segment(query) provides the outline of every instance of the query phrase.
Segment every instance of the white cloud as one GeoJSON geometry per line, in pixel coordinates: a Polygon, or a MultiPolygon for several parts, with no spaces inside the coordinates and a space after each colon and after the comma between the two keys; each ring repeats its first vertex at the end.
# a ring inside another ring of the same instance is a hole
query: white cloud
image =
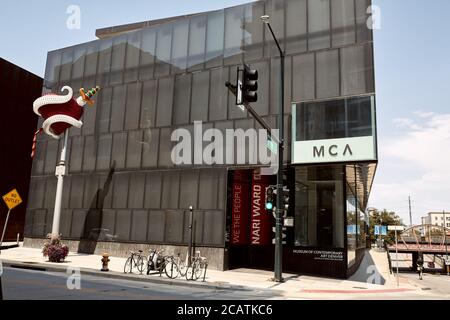
{"type": "Polygon", "coordinates": [[[370,206],[395,210],[401,214],[405,222],[409,223],[407,198],[410,194],[414,202],[413,203],[414,222],[418,223],[421,216],[430,211],[450,210],[450,114],[432,114],[424,115],[415,113],[415,115],[421,117],[423,123],[419,125],[412,119],[403,118],[393,120],[398,125],[402,125],[408,129],[397,136],[392,136],[379,145],[380,155],[380,165],[374,185],[370,206]],[[399,167],[407,168],[407,170],[399,170],[399,167]]]}

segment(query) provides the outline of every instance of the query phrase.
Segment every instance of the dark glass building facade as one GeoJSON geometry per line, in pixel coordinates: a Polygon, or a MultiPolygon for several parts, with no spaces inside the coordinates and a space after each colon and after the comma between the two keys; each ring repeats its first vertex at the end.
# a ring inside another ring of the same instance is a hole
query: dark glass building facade
{"type": "MultiPolygon", "coordinates": [[[[328,163],[296,163],[292,162],[293,140],[315,140],[376,135],[375,124],[373,43],[371,30],[367,27],[369,0],[267,0],[211,12],[98,30],[99,40],[50,52],[47,59],[44,92],[58,92],[65,84],[75,88],[101,86],[96,105],[85,112],[82,129],[70,128],[68,163],[69,173],[65,180],[60,232],[75,250],[92,253],[107,250],[115,254],[125,254],[126,249],[163,246],[173,251],[184,251],[188,242],[189,205],[194,207],[195,246],[210,259],[212,267],[224,270],[238,267],[273,268],[273,244],[232,244],[233,212],[233,187],[238,171],[245,172],[243,185],[251,186],[252,172],[262,166],[257,164],[210,164],[174,165],[170,155],[176,143],[170,140],[173,130],[183,128],[194,134],[194,121],[202,121],[203,131],[214,127],[219,130],[261,128],[252,117],[235,106],[235,99],[224,86],[226,81],[236,82],[236,68],[244,63],[259,71],[259,99],[253,108],[270,124],[276,128],[278,113],[279,53],[260,16],[268,14],[275,33],[286,50],[285,87],[285,133],[287,144],[285,149],[286,179],[292,194],[289,215],[294,217],[294,227],[287,227],[284,249],[284,268],[288,271],[346,277],[361,259],[365,241],[364,214],[376,164],[376,158],[328,163]],[[292,140],[293,127],[298,129],[292,140]]],[[[27,244],[33,245],[51,230],[56,184],[54,172],[61,145],[60,141],[41,135],[33,165],[26,223],[27,244]]]]}

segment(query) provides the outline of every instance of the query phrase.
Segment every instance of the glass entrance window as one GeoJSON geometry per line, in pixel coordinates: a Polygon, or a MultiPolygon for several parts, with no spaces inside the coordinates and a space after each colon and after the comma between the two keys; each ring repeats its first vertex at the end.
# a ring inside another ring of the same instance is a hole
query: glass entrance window
{"type": "Polygon", "coordinates": [[[295,179],[295,219],[294,223],[295,235],[295,246],[301,246],[335,248],[344,248],[344,169],[342,165],[337,166],[323,166],[301,167],[296,168],[295,179]]]}

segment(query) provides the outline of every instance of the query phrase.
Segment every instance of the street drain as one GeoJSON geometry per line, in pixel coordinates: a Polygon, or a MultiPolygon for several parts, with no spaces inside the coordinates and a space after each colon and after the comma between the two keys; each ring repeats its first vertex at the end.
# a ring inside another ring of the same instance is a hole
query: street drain
{"type": "Polygon", "coordinates": [[[429,290],[433,290],[430,288],[422,288],[422,290],[426,291],[429,290]]]}

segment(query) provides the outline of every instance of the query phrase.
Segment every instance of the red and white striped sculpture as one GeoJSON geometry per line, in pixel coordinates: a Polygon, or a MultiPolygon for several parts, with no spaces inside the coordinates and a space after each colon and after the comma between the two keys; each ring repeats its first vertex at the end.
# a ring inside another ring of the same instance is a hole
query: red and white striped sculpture
{"type": "Polygon", "coordinates": [[[84,111],[84,107],[86,104],[91,105],[95,102],[90,99],[101,89],[98,86],[86,92],[82,87],[79,91],[81,95],[76,99],[73,98],[73,89],[68,86],[64,86],[61,91],[67,91],[67,95],[57,95],[52,93],[44,95],[36,100],[33,105],[33,111],[39,116],[43,117],[44,121],[41,128],[36,132],[33,143],[32,157],[34,158],[37,135],[42,131],[54,138],[58,139],[65,131],[71,127],[81,128],[83,124],[80,120],[84,111]]]}

